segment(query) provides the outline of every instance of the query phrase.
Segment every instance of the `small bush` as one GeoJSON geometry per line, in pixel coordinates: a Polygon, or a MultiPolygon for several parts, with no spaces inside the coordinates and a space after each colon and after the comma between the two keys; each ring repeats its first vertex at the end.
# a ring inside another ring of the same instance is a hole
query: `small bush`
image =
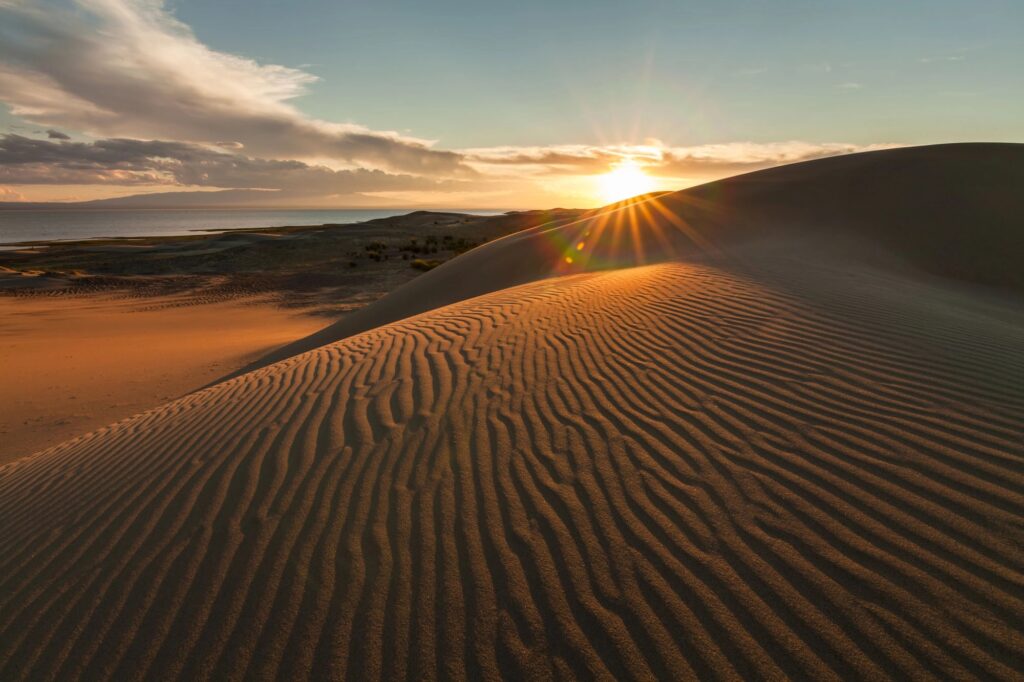
{"type": "Polygon", "coordinates": [[[442,261],[434,259],[429,260],[425,259],[416,259],[411,262],[410,266],[415,269],[423,271],[428,271],[440,265],[442,261]]]}

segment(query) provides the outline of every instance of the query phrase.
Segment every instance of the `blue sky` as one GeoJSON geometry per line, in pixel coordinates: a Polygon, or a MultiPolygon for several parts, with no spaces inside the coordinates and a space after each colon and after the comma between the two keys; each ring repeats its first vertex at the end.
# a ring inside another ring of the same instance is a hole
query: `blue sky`
{"type": "Polygon", "coordinates": [[[223,49],[289,65],[311,64],[307,69],[323,79],[302,102],[303,109],[323,118],[346,117],[381,128],[403,129],[459,147],[625,141],[628,136],[657,137],[671,144],[787,139],[925,142],[985,137],[1023,140],[1024,84],[1024,2],[1008,2],[849,2],[790,0],[767,2],[443,2],[201,2],[186,0],[175,3],[176,12],[206,42],[223,49]]]}
{"type": "Polygon", "coordinates": [[[412,204],[525,205],[599,202],[592,180],[625,161],[635,161],[665,189],[690,184],[747,168],[882,145],[975,140],[1024,141],[1024,3],[1018,1],[842,2],[793,0],[705,2],[328,2],[101,0],[30,3],[0,0],[0,12],[11,15],[0,30],[0,98],[7,106],[0,124],[19,139],[0,144],[0,198],[67,199],[176,189],[285,191],[269,178],[293,172],[292,193],[312,174],[322,194],[303,200],[316,205],[412,204]],[[112,137],[180,143],[170,165],[132,149],[128,162],[90,146],[112,137]],[[204,176],[188,163],[217,171],[204,176]],[[49,128],[71,139],[50,137],[49,128]]]}

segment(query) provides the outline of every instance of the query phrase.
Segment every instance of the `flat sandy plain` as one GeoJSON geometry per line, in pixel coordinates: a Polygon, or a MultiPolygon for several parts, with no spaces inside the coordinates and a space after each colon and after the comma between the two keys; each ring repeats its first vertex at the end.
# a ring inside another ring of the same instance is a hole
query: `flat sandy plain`
{"type": "Polygon", "coordinates": [[[265,358],[223,382],[0,468],[0,678],[21,679],[1019,679],[1024,665],[1024,317],[1021,276],[1024,150],[1020,145],[947,145],[839,157],[762,172],[611,209],[577,221],[520,232],[471,250],[336,323],[265,358]]]}
{"type": "Polygon", "coordinates": [[[177,296],[136,298],[104,294],[70,294],[0,298],[0,353],[3,357],[0,392],[0,465],[189,393],[283,345],[323,327],[325,318],[265,302],[245,299],[196,304],[177,296]]]}

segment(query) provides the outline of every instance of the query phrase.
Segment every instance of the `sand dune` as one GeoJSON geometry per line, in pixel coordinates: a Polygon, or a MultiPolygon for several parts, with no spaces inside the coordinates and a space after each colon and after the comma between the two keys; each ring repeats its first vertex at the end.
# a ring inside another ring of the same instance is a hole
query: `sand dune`
{"type": "Polygon", "coordinates": [[[713,253],[728,255],[743,244],[795,240],[798,246],[815,245],[896,267],[911,265],[932,274],[1024,293],[1024,276],[1019,254],[1024,253],[1024,192],[1024,144],[963,143],[904,148],[821,159],[747,174],[674,193],[657,195],[644,202],[622,201],[575,222],[523,231],[478,248],[395,291],[381,301],[310,336],[277,350],[245,369],[253,369],[381,325],[475,296],[551,276],[676,260],[713,253]]]}
{"type": "MultiPolygon", "coordinates": [[[[520,679],[583,678],[1020,679],[1024,646],[1024,329],[1021,304],[871,258],[782,235],[661,264],[558,276],[506,288],[365,331],[238,377],[0,469],[0,679],[520,679]]],[[[466,274],[482,248],[437,270],[466,274]]],[[[485,288],[502,274],[484,268],[466,288],[485,288]]],[[[637,234],[655,241],[652,225],[638,223],[637,234]]],[[[423,298],[439,292],[426,275],[423,298]]]]}

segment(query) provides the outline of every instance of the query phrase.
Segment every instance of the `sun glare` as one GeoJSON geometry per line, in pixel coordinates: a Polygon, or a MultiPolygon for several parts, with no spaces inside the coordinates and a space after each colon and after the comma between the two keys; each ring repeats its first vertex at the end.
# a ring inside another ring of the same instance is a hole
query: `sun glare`
{"type": "Polygon", "coordinates": [[[615,166],[612,170],[598,177],[598,194],[604,202],[611,203],[630,198],[637,195],[655,190],[654,180],[644,172],[641,166],[632,160],[626,160],[615,166]]]}

